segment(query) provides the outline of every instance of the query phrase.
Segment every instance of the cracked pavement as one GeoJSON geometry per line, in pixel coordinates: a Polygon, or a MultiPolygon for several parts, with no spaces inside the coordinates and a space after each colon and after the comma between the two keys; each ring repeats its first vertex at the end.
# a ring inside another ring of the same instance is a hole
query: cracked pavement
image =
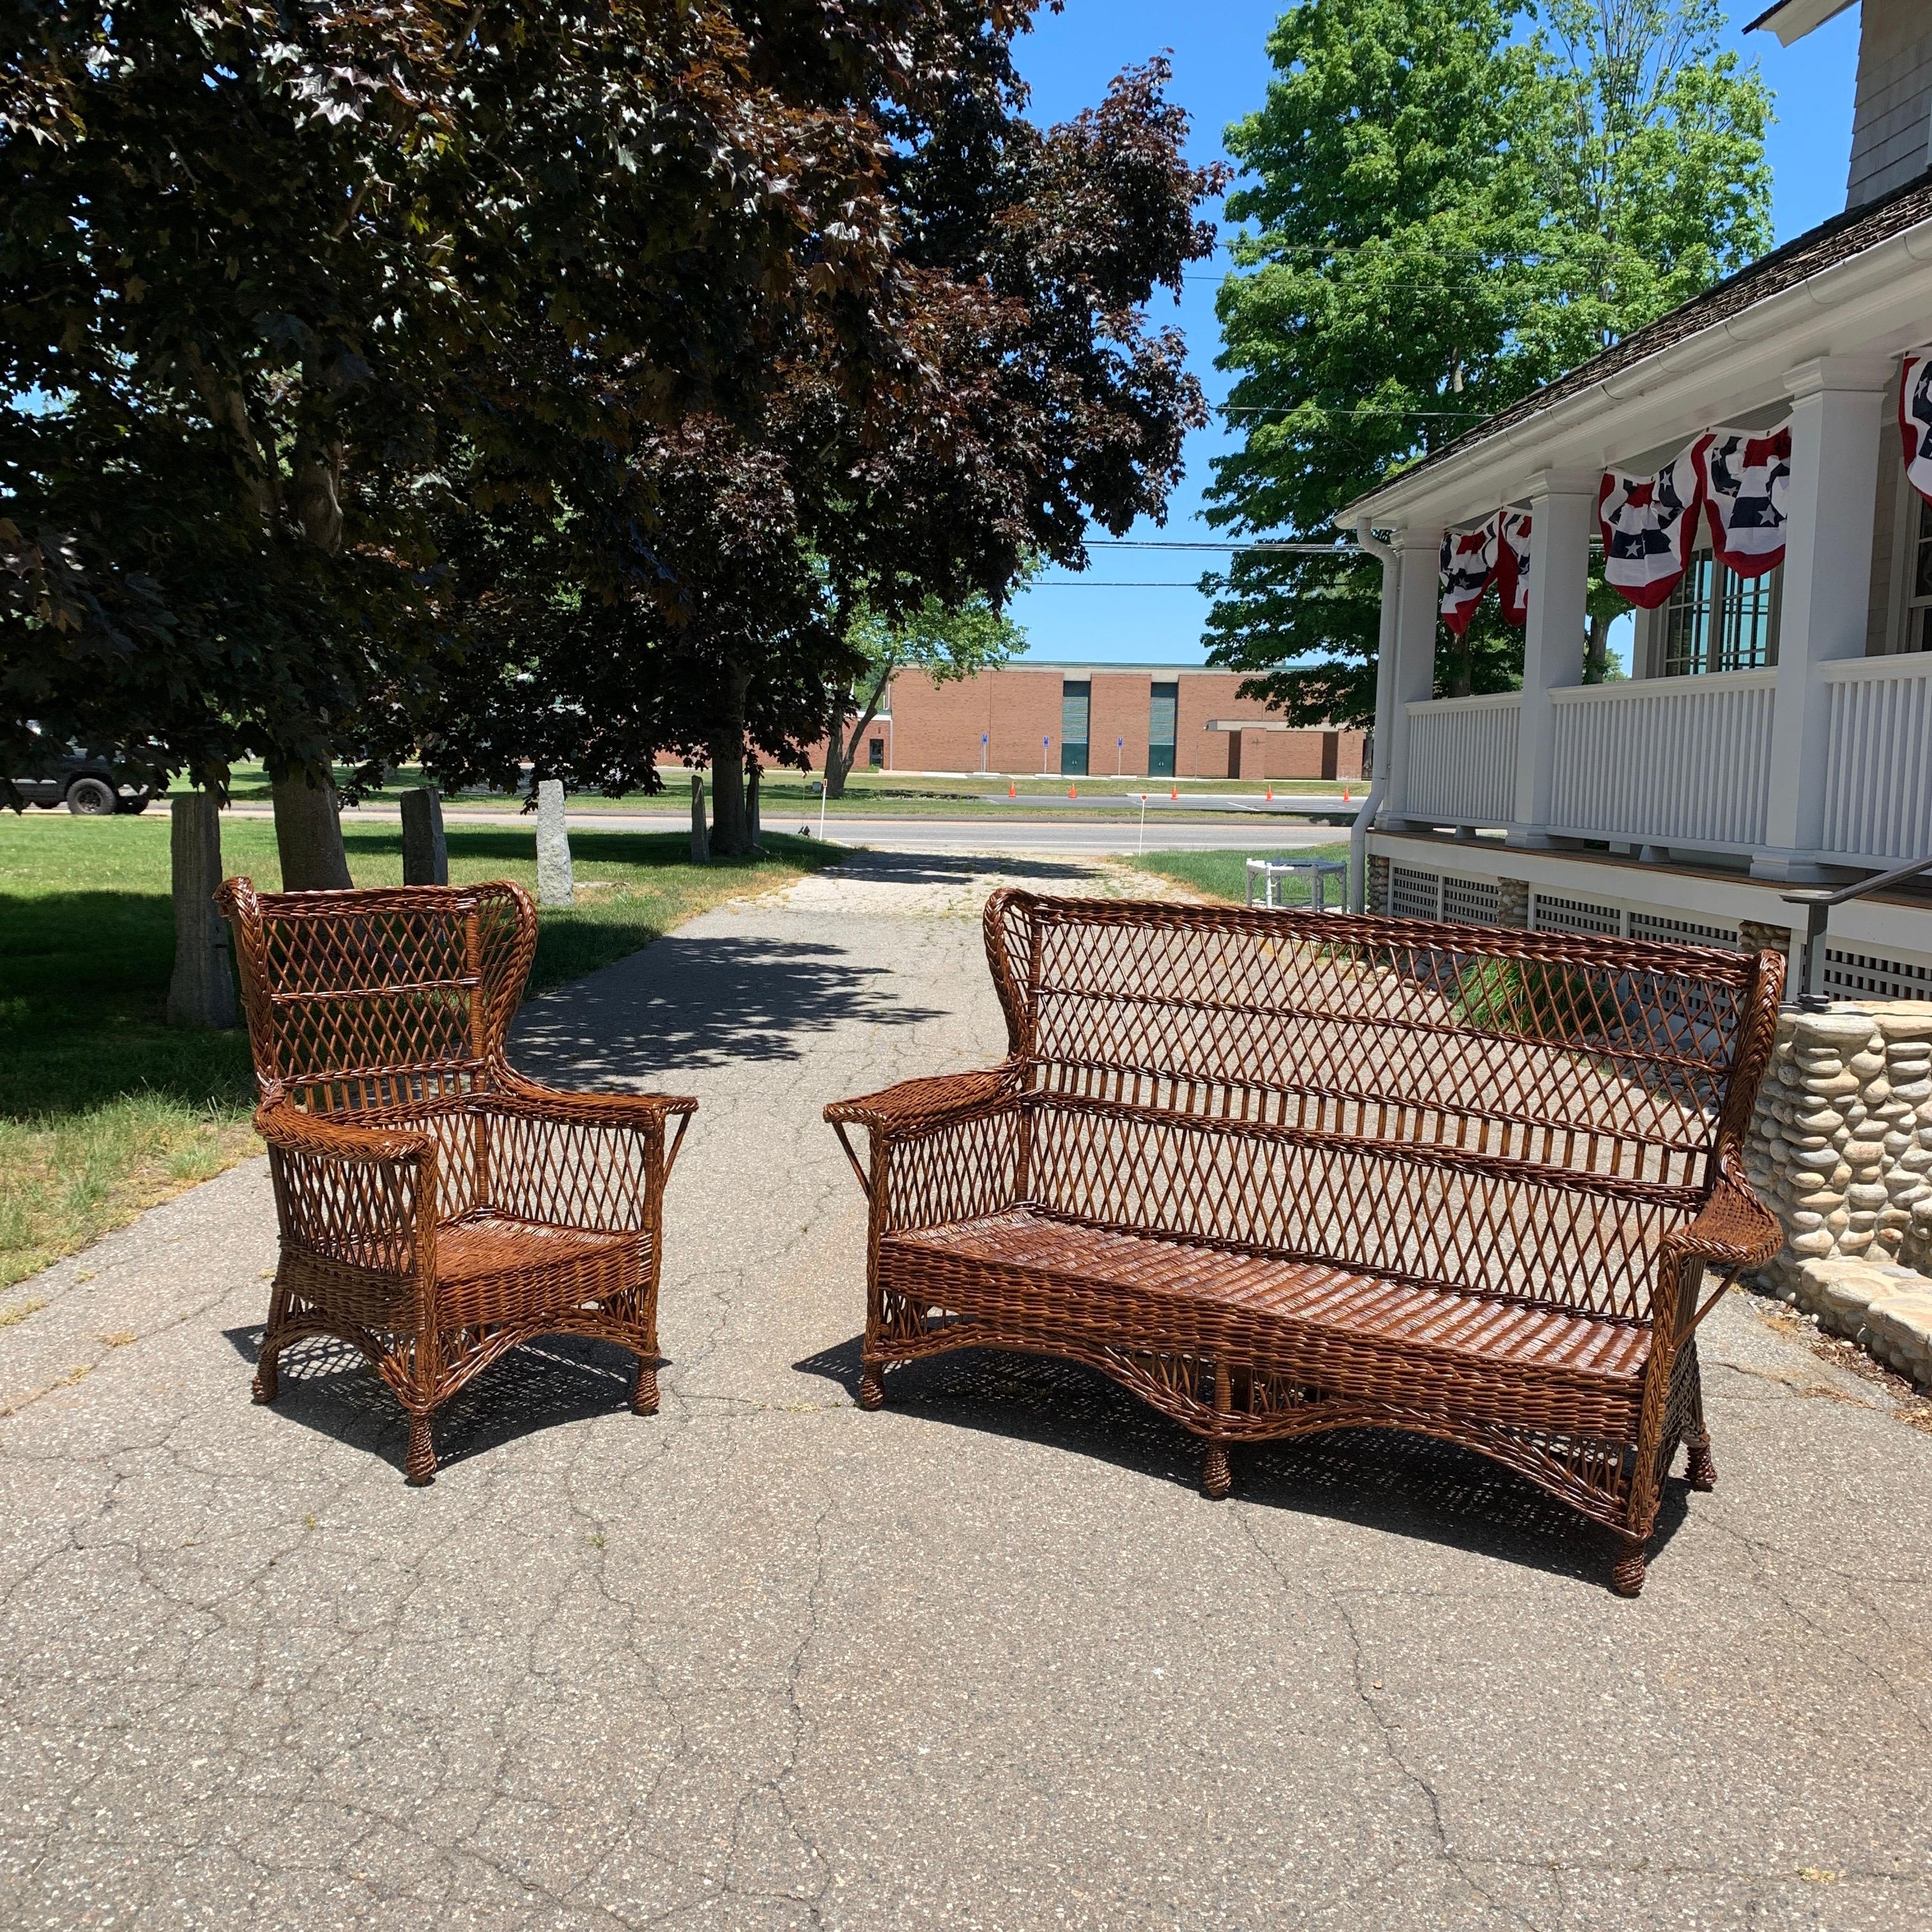
{"type": "MultiPolygon", "coordinates": [[[[976,920],[993,862],[861,854],[838,872],[706,914],[647,950],[525,1008],[518,1062],[561,1083],[694,1091],[703,1103],[668,1194],[662,1415],[632,1417],[626,1358],[569,1341],[514,1353],[443,1413],[435,1486],[406,1489],[400,1414],[354,1358],[292,1350],[277,1407],[251,1406],[248,1376],[275,1246],[266,1164],[254,1160],[164,1206],[6,1298],[45,1305],[0,1334],[0,1563],[8,1661],[0,1724],[0,1922],[11,1927],[731,1927],[1886,1928],[1932,1927],[1932,1442],[1888,1414],[1885,1396],[1727,1304],[1705,1331],[1718,1490],[1670,1490],[1642,1598],[1614,1598],[1596,1534],[1502,1472],[1427,1442],[1348,1435],[1237,1456],[1232,1502],[1202,1499],[1190,1441],[1093,1375],[1014,1357],[961,1355],[903,1371],[882,1414],[853,1406],[862,1305],[862,1202],[819,1108],[827,1099],[997,1058],[1004,1042],[976,920]]],[[[1056,890],[1087,885],[1078,866],[1043,861],[1008,868],[1056,890]]]]}

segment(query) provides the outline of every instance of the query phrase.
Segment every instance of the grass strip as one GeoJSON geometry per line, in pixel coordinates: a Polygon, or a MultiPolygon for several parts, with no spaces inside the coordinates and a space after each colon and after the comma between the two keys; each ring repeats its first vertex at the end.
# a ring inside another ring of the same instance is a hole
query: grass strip
{"type": "MultiPolygon", "coordinates": [[[[247,1124],[254,1095],[244,1034],[193,1033],[167,1028],[164,1006],[174,946],[166,814],[156,807],[142,816],[98,820],[58,814],[0,814],[0,1288],[26,1278],[162,1200],[234,1163],[260,1145],[247,1124]]],[[[572,835],[578,903],[542,914],[530,990],[538,992],[611,963],[725,898],[772,886],[836,860],[836,848],[771,834],[759,859],[692,866],[687,833],[584,830],[572,835]]],[[[448,826],[452,882],[508,878],[535,886],[534,819],[529,827],[448,826]]],[[[350,821],[344,833],[352,876],[359,886],[401,883],[400,826],[350,821]]],[[[223,824],[224,868],[272,890],[280,884],[272,821],[230,819],[223,824]]]]}
{"type": "MultiPolygon", "coordinates": [[[[1346,842],[1266,853],[1245,850],[1150,852],[1121,862],[1174,881],[1205,898],[1239,904],[1245,902],[1245,864],[1250,859],[1346,860],[1349,850],[1346,842]]],[[[1276,904],[1305,906],[1310,901],[1309,883],[1304,878],[1276,883],[1276,904]]],[[[1343,900],[1343,882],[1337,878],[1327,881],[1327,903],[1330,910],[1338,909],[1343,900]]]]}

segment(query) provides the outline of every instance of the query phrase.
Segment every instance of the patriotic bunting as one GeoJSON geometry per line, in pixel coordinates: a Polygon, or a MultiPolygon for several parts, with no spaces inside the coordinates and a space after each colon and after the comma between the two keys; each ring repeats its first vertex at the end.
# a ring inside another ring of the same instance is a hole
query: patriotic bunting
{"type": "Polygon", "coordinates": [[[1789,420],[1772,428],[1756,431],[1720,428],[1693,446],[1714,550],[1718,560],[1741,578],[1760,576],[1783,562],[1786,548],[1786,506],[1790,477],[1791,436],[1789,420]]]}
{"type": "Polygon", "coordinates": [[[1922,497],[1932,502],[1932,350],[1920,350],[1905,356],[1901,375],[1898,411],[1905,467],[1910,484],[1922,497]]]}
{"type": "Polygon", "coordinates": [[[1640,608],[1654,608],[1664,602],[1688,565],[1702,491],[1697,456],[1702,439],[1652,477],[1639,477],[1612,470],[1605,472],[1600,489],[1598,516],[1604,543],[1606,580],[1628,601],[1640,608]]]}
{"type": "Polygon", "coordinates": [[[1442,623],[1458,638],[1466,633],[1496,568],[1496,521],[1492,517],[1482,524],[1444,532],[1440,552],[1440,610],[1442,623]]]}
{"type": "Polygon", "coordinates": [[[1496,578],[1504,620],[1516,628],[1526,626],[1528,595],[1528,574],[1532,519],[1528,512],[1504,509],[1492,520],[1497,527],[1496,578]]]}

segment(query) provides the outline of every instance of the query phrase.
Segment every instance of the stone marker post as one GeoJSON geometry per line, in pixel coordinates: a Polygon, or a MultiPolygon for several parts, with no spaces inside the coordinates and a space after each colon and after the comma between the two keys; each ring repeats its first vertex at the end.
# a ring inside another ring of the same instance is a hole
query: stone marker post
{"type": "Polygon", "coordinates": [[[400,806],[403,838],[404,883],[406,885],[448,885],[448,879],[447,846],[439,790],[431,786],[406,789],[400,795],[400,806]]]}
{"type": "Polygon", "coordinates": [[[228,925],[215,908],[212,898],[222,879],[218,802],[212,794],[199,790],[171,800],[171,864],[176,944],[166,1004],[168,1024],[184,1028],[225,1028],[236,1024],[237,1014],[228,925]]]}
{"type": "Polygon", "coordinates": [[[710,863],[710,842],[706,822],[704,788],[701,775],[694,771],[692,776],[691,815],[691,858],[694,864],[710,863]]]}
{"type": "Polygon", "coordinates": [[[537,866],[538,905],[548,908],[568,907],[574,902],[572,868],[565,806],[564,790],[560,781],[544,778],[538,785],[537,866]]]}

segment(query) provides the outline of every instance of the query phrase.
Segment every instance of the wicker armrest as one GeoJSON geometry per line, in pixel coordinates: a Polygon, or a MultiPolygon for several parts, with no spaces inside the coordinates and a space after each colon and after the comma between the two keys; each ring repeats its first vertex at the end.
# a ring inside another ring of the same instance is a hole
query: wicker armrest
{"type": "Polygon", "coordinates": [[[254,1124],[268,1146],[278,1182],[278,1203],[285,1240],[348,1264],[397,1275],[424,1273],[432,1252],[437,1203],[437,1151],[430,1134],[402,1127],[356,1125],[305,1112],[278,1096],[258,1109],[254,1124]]]}
{"type": "Polygon", "coordinates": [[[1660,1331],[1667,1316],[1672,1331],[1680,1336],[1691,1332],[1717,1304],[1742,1269],[1767,1262],[1778,1253],[1785,1240],[1783,1226],[1727,1161],[1710,1198],[1691,1222],[1666,1240],[1654,1314],[1660,1331]],[[1714,1267],[1724,1270],[1722,1281],[1699,1306],[1692,1300],[1704,1268],[1714,1267]]]}
{"type": "Polygon", "coordinates": [[[1688,1258],[1733,1268],[1758,1265],[1771,1260],[1781,1248],[1784,1238],[1782,1224],[1747,1186],[1721,1178],[1712,1196],[1680,1236],[1688,1258]]]}
{"type": "Polygon", "coordinates": [[[1010,1060],[994,1067],[960,1074],[915,1078],[873,1094],[829,1104],[823,1117],[836,1126],[845,1124],[862,1125],[874,1132],[889,1136],[926,1130],[960,1118],[998,1108],[1018,1096],[1022,1090],[1022,1063],[1010,1060]]]}
{"type": "Polygon", "coordinates": [[[472,1104],[478,1110],[583,1126],[636,1129],[664,1126],[670,1118],[694,1114],[700,1103],[691,1096],[557,1090],[511,1071],[502,1086],[476,1096],[472,1104]]]}

